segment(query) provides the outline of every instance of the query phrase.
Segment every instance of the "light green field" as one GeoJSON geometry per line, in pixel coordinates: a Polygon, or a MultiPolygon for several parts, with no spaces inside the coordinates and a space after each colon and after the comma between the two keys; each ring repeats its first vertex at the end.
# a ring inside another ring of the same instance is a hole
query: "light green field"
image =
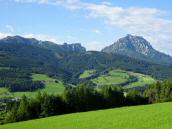
{"type": "Polygon", "coordinates": [[[80,79],[89,77],[93,75],[96,71],[97,70],[86,70],[80,75],[79,79],[80,77],[80,79]]]}
{"type": "Polygon", "coordinates": [[[108,73],[109,74],[102,75],[97,78],[93,79],[93,82],[97,84],[99,86],[103,85],[107,85],[120,84],[127,81],[129,78],[129,74],[128,76],[127,72],[119,70],[113,70],[108,73]]]}
{"type": "Polygon", "coordinates": [[[172,110],[171,112],[172,107],[172,103],[159,103],[161,104],[156,104],[143,106],[139,106],[129,107],[119,108],[106,110],[102,110],[89,112],[72,114],[59,116],[52,117],[41,119],[33,120],[29,121],[10,124],[0,126],[0,129],[171,129],[172,127],[172,110]]]}
{"type": "Polygon", "coordinates": [[[138,81],[130,84],[124,87],[125,89],[130,88],[132,88],[140,86],[148,85],[152,84],[156,82],[156,80],[151,77],[150,76],[137,73],[130,72],[130,75],[132,75],[138,78],[138,81]]]}
{"type": "Polygon", "coordinates": [[[0,88],[0,94],[1,98],[5,96],[6,97],[12,97],[10,96],[16,97],[20,97],[24,95],[28,96],[29,97],[34,97],[37,93],[38,91],[43,92],[45,92],[49,94],[59,94],[63,93],[63,92],[65,88],[63,82],[60,81],[55,79],[51,78],[44,74],[33,74],[32,77],[33,81],[43,81],[45,85],[45,88],[34,92],[16,92],[10,93],[7,89],[3,88],[0,88]]]}
{"type": "Polygon", "coordinates": [[[108,74],[102,75],[92,80],[93,82],[99,86],[106,85],[119,85],[128,81],[129,77],[132,76],[136,77],[139,80],[136,82],[134,82],[123,87],[126,89],[128,88],[132,88],[140,86],[148,85],[156,82],[156,80],[151,77],[150,76],[137,73],[131,72],[120,70],[111,70],[108,74]]]}
{"type": "Polygon", "coordinates": [[[59,94],[63,93],[64,89],[65,89],[64,85],[61,81],[57,80],[58,81],[56,84],[55,80],[56,82],[56,79],[51,78],[44,74],[33,74],[32,76],[32,80],[35,81],[43,81],[45,85],[45,88],[37,91],[35,92],[16,92],[15,91],[14,96],[21,96],[25,94],[27,96],[34,96],[38,91],[43,92],[45,92],[49,94],[59,94]]]}

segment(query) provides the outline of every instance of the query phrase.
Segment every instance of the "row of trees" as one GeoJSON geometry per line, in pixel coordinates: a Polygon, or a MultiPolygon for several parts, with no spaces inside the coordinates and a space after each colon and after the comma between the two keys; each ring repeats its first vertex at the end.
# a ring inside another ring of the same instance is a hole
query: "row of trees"
{"type": "Polygon", "coordinates": [[[143,97],[137,92],[130,92],[126,95],[124,95],[123,90],[120,88],[105,87],[101,88],[98,92],[92,89],[87,86],[78,86],[80,87],[66,89],[62,96],[56,95],[49,95],[45,93],[38,93],[36,97],[34,98],[28,98],[24,95],[19,103],[14,103],[14,104],[10,106],[12,107],[10,111],[9,111],[5,121],[8,122],[13,122],[32,119],[45,117],[55,115],[70,113],[77,112],[87,111],[100,109],[111,108],[119,107],[129,105],[147,104],[147,99],[143,97]]]}
{"type": "Polygon", "coordinates": [[[14,92],[31,91],[29,92],[35,91],[39,89],[43,89],[45,86],[43,82],[39,81],[24,80],[26,81],[18,82],[12,82],[8,87],[9,91],[14,92]]]}

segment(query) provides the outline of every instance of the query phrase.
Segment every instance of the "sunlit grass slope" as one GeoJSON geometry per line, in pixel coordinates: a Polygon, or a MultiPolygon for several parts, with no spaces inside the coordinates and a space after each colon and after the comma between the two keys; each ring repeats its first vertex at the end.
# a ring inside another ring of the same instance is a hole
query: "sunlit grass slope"
{"type": "Polygon", "coordinates": [[[80,77],[80,79],[89,77],[93,75],[96,71],[97,70],[86,70],[80,75],[79,79],[80,77]]]}
{"type": "Polygon", "coordinates": [[[130,88],[138,87],[139,86],[143,86],[155,83],[156,81],[155,79],[148,75],[144,75],[144,74],[137,73],[121,70],[112,70],[107,74],[101,75],[98,77],[92,80],[93,82],[99,86],[108,85],[119,85],[128,81],[130,76],[133,76],[137,78],[137,81],[135,82],[130,83],[124,86],[125,89],[130,88]]]}
{"type": "Polygon", "coordinates": [[[63,92],[65,88],[63,83],[59,80],[54,79],[44,74],[33,74],[32,76],[32,80],[35,81],[43,81],[45,85],[45,88],[37,91],[35,92],[15,92],[14,95],[17,96],[22,96],[24,94],[27,96],[33,96],[39,91],[41,92],[45,92],[49,94],[59,94],[63,93],[63,92]]]}
{"type": "Polygon", "coordinates": [[[63,93],[63,92],[65,88],[63,82],[59,80],[57,80],[48,76],[44,74],[33,74],[32,77],[33,81],[43,81],[45,85],[45,88],[43,89],[38,90],[34,92],[9,92],[8,89],[4,88],[0,88],[0,98],[9,97],[20,97],[24,95],[29,96],[27,97],[32,97],[36,95],[38,91],[43,92],[45,92],[49,94],[59,94],[63,93]]]}
{"type": "Polygon", "coordinates": [[[67,115],[57,116],[47,118],[28,121],[4,125],[0,126],[0,129],[171,129],[172,127],[172,103],[159,103],[161,104],[156,104],[143,106],[139,106],[129,107],[119,108],[106,110],[102,110],[89,112],[72,114],[67,115]]]}

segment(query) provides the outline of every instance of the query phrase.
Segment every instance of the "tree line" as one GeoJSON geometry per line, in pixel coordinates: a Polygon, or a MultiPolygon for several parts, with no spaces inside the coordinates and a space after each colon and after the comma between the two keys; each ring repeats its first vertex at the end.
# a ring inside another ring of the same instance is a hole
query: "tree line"
{"type": "Polygon", "coordinates": [[[94,90],[88,86],[86,86],[82,85],[74,88],[71,87],[66,89],[62,95],[49,95],[45,93],[38,93],[35,98],[28,98],[24,95],[19,102],[7,105],[9,110],[6,116],[5,123],[11,122],[15,122],[32,119],[41,118],[56,115],[71,113],[77,112],[81,112],[93,110],[112,108],[126,106],[132,105],[147,104],[147,98],[143,97],[142,95],[135,91],[129,92],[126,96],[123,92],[122,88],[118,87],[109,87],[111,86],[102,87],[102,88],[98,90],[100,91],[94,90]]]}
{"type": "Polygon", "coordinates": [[[36,96],[33,98],[29,98],[25,96],[22,97],[20,101],[11,103],[9,103],[7,108],[8,110],[4,123],[15,122],[33,119],[46,117],[51,116],[64,114],[77,112],[81,112],[102,109],[113,108],[125,106],[140,105],[155,103],[172,101],[172,81],[164,81],[162,82],[158,82],[152,85],[142,94],[137,91],[129,91],[126,93],[124,93],[123,89],[120,87],[104,86],[97,90],[93,90],[93,88],[88,85],[82,85],[75,87],[67,87],[62,95],[51,95],[44,93],[38,92],[36,96]]]}

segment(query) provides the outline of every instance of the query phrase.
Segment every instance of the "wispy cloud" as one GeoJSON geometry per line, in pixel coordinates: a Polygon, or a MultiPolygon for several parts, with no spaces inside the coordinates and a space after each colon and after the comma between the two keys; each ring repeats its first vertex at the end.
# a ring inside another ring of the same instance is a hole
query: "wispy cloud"
{"type": "Polygon", "coordinates": [[[25,3],[35,3],[42,4],[55,5],[56,6],[61,5],[69,9],[73,9],[71,10],[75,9],[79,9],[83,8],[83,4],[85,4],[79,1],[81,0],[15,0],[16,2],[25,3]]]}
{"type": "Polygon", "coordinates": [[[6,29],[8,29],[11,33],[15,31],[14,30],[13,26],[9,25],[5,25],[6,29]]]}
{"type": "Polygon", "coordinates": [[[92,32],[98,34],[102,34],[102,32],[98,29],[92,29],[92,32]]]}
{"type": "Polygon", "coordinates": [[[4,38],[8,36],[13,36],[11,35],[13,34],[9,33],[0,32],[0,39],[4,38]]]}
{"type": "MultiPolygon", "coordinates": [[[[50,41],[56,43],[61,43],[60,39],[56,38],[58,37],[49,36],[51,35],[41,34],[27,33],[23,33],[25,34],[18,34],[21,36],[27,38],[35,38],[42,41],[50,41]]],[[[17,34],[10,33],[0,32],[0,39],[2,39],[8,36],[14,36],[17,34]]]]}
{"type": "Polygon", "coordinates": [[[86,46],[87,50],[95,50],[100,51],[104,46],[105,48],[104,43],[97,41],[89,41],[86,43],[82,45],[86,46]]]}
{"type": "Polygon", "coordinates": [[[23,37],[28,38],[35,38],[42,41],[50,41],[56,43],[60,43],[61,42],[60,39],[59,39],[56,37],[51,36],[46,34],[36,34],[30,33],[26,33],[22,35],[23,37]]]}

